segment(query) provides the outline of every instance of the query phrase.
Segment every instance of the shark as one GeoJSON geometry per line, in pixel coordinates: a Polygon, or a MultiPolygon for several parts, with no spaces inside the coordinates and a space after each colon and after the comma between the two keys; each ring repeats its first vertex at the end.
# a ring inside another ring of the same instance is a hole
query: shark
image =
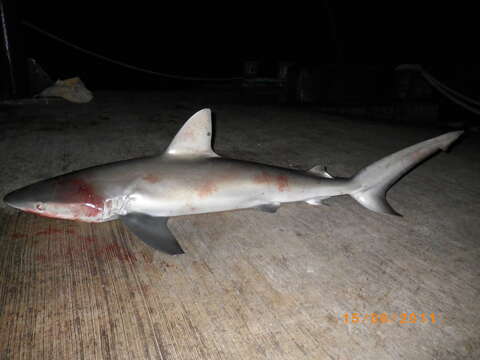
{"type": "Polygon", "coordinates": [[[168,227],[168,219],[172,217],[253,208],[273,214],[283,203],[304,202],[311,205],[321,205],[324,200],[334,196],[349,195],[370,211],[400,216],[387,201],[386,194],[393,184],[419,164],[439,151],[445,150],[462,135],[463,131],[453,131],[403,149],[375,162],[348,178],[332,176],[321,164],[307,170],[299,170],[228,158],[219,155],[212,149],[212,121],[210,109],[202,109],[189,118],[175,136],[164,152],[157,155],[110,163],[80,170],[35,183],[7,194],[4,199],[5,203],[22,211],[48,217],[94,223],[119,220],[138,238],[155,249],[171,255],[180,254],[184,251],[168,227]]]}

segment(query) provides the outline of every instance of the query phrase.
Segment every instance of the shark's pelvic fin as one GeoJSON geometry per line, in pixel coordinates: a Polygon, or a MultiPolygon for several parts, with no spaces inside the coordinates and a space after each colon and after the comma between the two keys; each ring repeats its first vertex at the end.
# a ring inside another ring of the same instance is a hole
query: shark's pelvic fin
{"type": "Polygon", "coordinates": [[[211,113],[210,109],[203,109],[192,115],[178,132],[166,150],[165,154],[172,155],[200,156],[215,157],[219,157],[212,149],[212,126],[211,113]]]}
{"type": "Polygon", "coordinates": [[[322,165],[316,165],[309,170],[307,171],[321,177],[330,179],[334,179],[334,177],[328,172],[327,171],[326,167],[322,165]]]}
{"type": "Polygon", "coordinates": [[[183,254],[184,252],[167,226],[168,217],[153,217],[148,215],[137,213],[133,213],[120,217],[121,220],[134,234],[148,245],[162,252],[172,255],[183,254]]]}
{"type": "Polygon", "coordinates": [[[363,169],[351,180],[355,190],[349,194],[362,205],[372,211],[394,215],[399,215],[388,203],[385,196],[390,187],[407,173],[420,163],[440,150],[447,150],[450,145],[462,135],[463,131],[454,131],[442,135],[422,142],[399,151],[384,158],[370,165],[363,169]]]}

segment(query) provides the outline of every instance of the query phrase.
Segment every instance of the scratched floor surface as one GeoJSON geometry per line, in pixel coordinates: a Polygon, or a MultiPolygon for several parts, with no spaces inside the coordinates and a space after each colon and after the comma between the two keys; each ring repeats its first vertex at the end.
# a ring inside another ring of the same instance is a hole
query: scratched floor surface
{"type": "MultiPolygon", "coordinates": [[[[389,191],[390,203],[405,216],[401,218],[373,214],[345,196],[327,201],[330,206],[285,205],[275,215],[251,210],[173,218],[169,224],[187,254],[175,258],[156,253],[132,236],[118,221],[95,225],[41,218],[0,206],[0,359],[429,359],[480,359],[480,168],[479,135],[470,134],[448,154],[442,154],[420,166],[389,191]]],[[[326,164],[330,172],[344,177],[387,154],[446,130],[364,122],[323,115],[312,109],[296,109],[252,105],[246,106],[189,94],[133,93],[98,93],[94,102],[86,105],[56,104],[18,108],[0,112],[0,161],[2,168],[0,195],[38,180],[88,166],[155,153],[163,149],[185,119],[206,104],[216,111],[216,151],[227,156],[297,168],[326,164]]]]}

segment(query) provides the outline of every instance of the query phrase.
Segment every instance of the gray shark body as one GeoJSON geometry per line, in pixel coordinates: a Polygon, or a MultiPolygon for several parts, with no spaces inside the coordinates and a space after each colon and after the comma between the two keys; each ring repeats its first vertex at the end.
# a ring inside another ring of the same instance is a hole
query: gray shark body
{"type": "Polygon", "coordinates": [[[365,168],[352,178],[335,178],[319,165],[305,172],[256,163],[223,158],[212,151],[212,129],[210,109],[204,109],[192,116],[179,131],[165,152],[158,156],[129,160],[93,167],[40,182],[10,193],[4,199],[6,203],[21,210],[44,216],[90,222],[101,222],[119,219],[144,242],[161,251],[171,254],[178,254],[184,252],[167,227],[168,217],[251,208],[274,213],[282,203],[303,201],[316,206],[329,197],[348,194],[369,209],[378,212],[398,215],[386,201],[385,193],[397,180],[419,163],[439,150],[444,150],[461,135],[461,131],[448,133],[412,146],[391,155],[365,168]]]}

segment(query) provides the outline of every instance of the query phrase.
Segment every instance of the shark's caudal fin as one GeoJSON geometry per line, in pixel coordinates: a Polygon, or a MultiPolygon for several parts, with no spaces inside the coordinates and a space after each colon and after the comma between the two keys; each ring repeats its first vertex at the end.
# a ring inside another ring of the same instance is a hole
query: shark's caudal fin
{"type": "Polygon", "coordinates": [[[463,131],[454,131],[422,142],[404,149],[386,157],[368,166],[360,171],[352,180],[352,184],[356,189],[350,195],[365,207],[375,212],[399,215],[388,203],[385,196],[389,188],[404,175],[420,163],[440,150],[446,150],[457,139],[462,135],[463,131]]]}
{"type": "Polygon", "coordinates": [[[172,155],[200,156],[215,157],[219,156],[213,151],[211,146],[212,142],[212,126],[211,113],[210,109],[202,109],[189,118],[179,131],[171,142],[166,151],[165,154],[172,155]]]}

